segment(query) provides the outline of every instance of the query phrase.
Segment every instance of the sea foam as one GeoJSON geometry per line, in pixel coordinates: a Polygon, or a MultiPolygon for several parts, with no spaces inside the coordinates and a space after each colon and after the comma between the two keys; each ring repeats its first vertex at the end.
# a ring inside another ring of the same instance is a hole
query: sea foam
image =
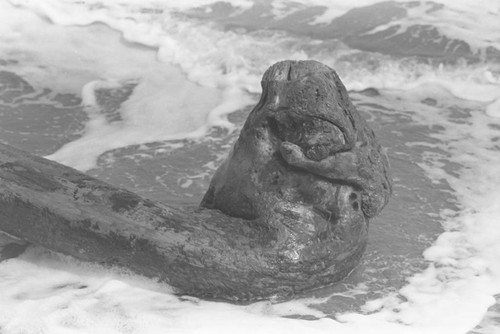
{"type": "MultiPolygon", "coordinates": [[[[429,150],[421,167],[436,182],[446,181],[458,197],[459,209],[453,212],[442,210],[441,217],[445,231],[424,254],[429,268],[408,279],[408,284],[396,293],[367,303],[364,314],[323,314],[313,307],[315,301],[303,300],[275,305],[269,302],[241,306],[175,297],[168,287],[130,274],[81,263],[35,249],[19,258],[0,264],[0,329],[8,333],[158,333],[168,331],[176,333],[254,333],[263,329],[277,333],[465,333],[479,322],[500,292],[499,175],[498,122],[500,94],[499,65],[490,63],[437,65],[374,54],[367,55],[347,48],[327,49],[323,41],[298,39],[279,32],[240,32],[182,19],[178,14],[195,6],[210,4],[214,1],[182,2],[176,4],[136,1],[116,2],[105,5],[96,1],[51,1],[13,1],[0,3],[0,59],[17,60],[1,67],[15,71],[35,86],[81,95],[89,119],[82,136],[52,154],[51,158],[83,170],[94,168],[101,153],[121,147],[171,139],[202,138],[213,125],[232,129],[225,115],[255,102],[261,74],[274,60],[317,58],[337,69],[348,89],[361,91],[370,87],[380,89],[397,108],[413,108],[412,121],[429,126],[440,125],[443,131],[433,135],[438,142],[435,147],[447,154],[436,154],[429,150]],[[117,89],[128,84],[136,85],[132,94],[120,109],[121,120],[111,122],[105,117],[97,96],[98,90],[117,89]],[[450,104],[477,100],[476,108],[460,124],[449,115],[450,104]],[[438,106],[430,112],[419,107],[423,98],[430,96],[439,101],[449,97],[447,108],[438,106]],[[447,170],[442,163],[445,159],[461,167],[456,170],[447,170]],[[313,321],[289,318],[298,315],[321,318],[313,321]]],[[[480,6],[464,2],[437,2],[446,4],[443,10],[430,11],[427,4],[415,7],[407,18],[397,22],[403,29],[413,21],[437,26],[444,34],[466,40],[475,48],[498,47],[498,2],[489,1],[480,6]]],[[[376,1],[344,2],[307,1],[305,6],[326,4],[328,10],[312,24],[322,24],[354,7],[371,4],[376,1]]],[[[275,15],[287,15],[286,2],[274,1],[275,15]]],[[[252,7],[250,1],[231,3],[242,10],[252,7]]]]}
{"type": "MultiPolygon", "coordinates": [[[[53,0],[47,2],[27,1],[12,1],[17,7],[4,4],[6,13],[5,22],[17,22],[5,25],[3,53],[16,59],[24,59],[16,69],[32,83],[63,92],[69,90],[91,99],[93,82],[124,84],[132,80],[138,82],[133,95],[121,108],[123,122],[107,124],[102,116],[98,116],[98,104],[88,108],[90,119],[83,136],[48,157],[81,170],[95,168],[99,156],[106,151],[130,145],[175,139],[202,138],[212,126],[233,128],[226,118],[227,114],[256,102],[260,76],[273,62],[283,59],[317,59],[337,69],[349,89],[360,90],[370,87],[383,89],[396,87],[406,89],[430,83],[441,84],[460,98],[489,101],[488,114],[493,115],[500,95],[498,88],[498,74],[492,76],[490,65],[480,66],[475,70],[457,65],[439,69],[416,62],[404,64],[389,57],[361,58],[357,64],[349,61],[352,50],[336,50],[327,54],[317,52],[305,43],[315,42],[298,40],[277,32],[265,34],[221,30],[209,25],[179,19],[177,11],[212,3],[208,1],[170,5],[129,1],[100,6],[92,2],[76,3],[53,0]],[[85,148],[86,155],[70,156],[85,148]],[[494,82],[484,82],[487,74],[494,78],[494,82]],[[368,71],[374,61],[380,64],[368,71]],[[23,38],[14,39],[14,34],[21,34],[23,38]],[[27,40],[38,41],[33,46],[27,40]],[[16,54],[16,50],[23,50],[22,55],[16,54]],[[141,133],[140,128],[149,130],[141,133]]],[[[446,19],[446,10],[430,11],[423,5],[411,9],[404,25],[399,21],[392,23],[403,27],[412,23],[423,13],[433,17],[424,22],[431,24],[440,18],[446,19]]],[[[342,4],[336,11],[338,15],[353,7],[369,3],[342,4]]],[[[248,0],[231,4],[244,10],[249,8],[248,0]]]]}

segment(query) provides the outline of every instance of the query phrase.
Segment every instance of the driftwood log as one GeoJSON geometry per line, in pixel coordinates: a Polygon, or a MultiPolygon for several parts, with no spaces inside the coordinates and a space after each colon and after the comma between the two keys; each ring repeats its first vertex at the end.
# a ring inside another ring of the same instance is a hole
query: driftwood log
{"type": "Polygon", "coordinates": [[[233,300],[254,300],[273,297],[288,298],[297,293],[337,282],[345,277],[359,262],[367,241],[368,220],[379,212],[387,203],[391,190],[387,160],[373,134],[350,101],[345,88],[334,71],[321,63],[310,61],[284,61],[274,65],[263,75],[261,99],[249,116],[231,153],[216,173],[199,208],[174,207],[144,198],[124,189],[117,188],[58,163],[0,144],[0,230],[29,242],[84,260],[123,266],[139,273],[166,281],[180,293],[206,298],[233,300]]]}

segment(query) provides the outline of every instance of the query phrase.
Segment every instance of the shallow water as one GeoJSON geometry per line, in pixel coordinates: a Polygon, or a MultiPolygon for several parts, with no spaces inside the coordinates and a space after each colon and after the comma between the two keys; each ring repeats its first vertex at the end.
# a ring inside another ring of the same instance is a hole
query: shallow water
{"type": "MultiPolygon", "coordinates": [[[[207,2],[174,4],[122,2],[111,6],[89,1],[61,2],[10,1],[1,3],[0,92],[0,140],[80,169],[103,180],[160,201],[182,205],[199,203],[212,174],[229,150],[253,104],[258,100],[260,74],[277,59],[317,59],[337,69],[354,103],[369,122],[390,158],[394,181],[394,195],[382,214],[371,222],[369,246],[360,266],[342,283],[300,296],[295,301],[279,304],[265,302],[242,306],[175,297],[167,286],[119,270],[87,264],[34,247],[17,258],[0,262],[0,329],[7,333],[155,333],[167,330],[178,333],[203,332],[323,332],[358,333],[363,331],[390,333],[497,333],[500,329],[498,306],[500,287],[499,177],[495,171],[500,164],[500,131],[498,102],[500,98],[500,41],[496,35],[500,5],[486,1],[482,10],[464,3],[384,3],[351,11],[351,3],[322,7],[320,1],[256,3],[245,1],[211,5],[207,2]]],[[[359,5],[368,6],[376,1],[363,1],[359,5]]]]}

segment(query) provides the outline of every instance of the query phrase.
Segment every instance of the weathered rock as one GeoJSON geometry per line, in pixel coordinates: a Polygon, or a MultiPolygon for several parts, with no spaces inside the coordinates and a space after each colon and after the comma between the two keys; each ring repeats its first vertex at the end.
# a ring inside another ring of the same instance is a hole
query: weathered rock
{"type": "Polygon", "coordinates": [[[323,194],[335,193],[344,185],[352,189],[352,205],[361,208],[366,217],[374,217],[386,204],[391,193],[391,182],[388,173],[388,161],[373,133],[351,102],[345,88],[336,74],[331,68],[314,61],[284,61],[274,65],[265,73],[262,81],[263,93],[260,101],[248,118],[230,155],[216,173],[202,203],[205,207],[216,208],[231,216],[254,219],[269,211],[269,203],[276,201],[312,209],[318,212],[333,212],[331,216],[339,216],[334,199],[330,203],[323,194]],[[328,185],[328,192],[313,189],[316,182],[328,185]],[[357,202],[358,192],[361,196],[361,203],[357,202]]]}
{"type": "Polygon", "coordinates": [[[253,300],[272,297],[287,298],[297,293],[336,282],[344,278],[359,262],[367,241],[368,218],[380,211],[387,201],[390,191],[386,160],[372,133],[353,107],[342,84],[333,70],[317,62],[297,62],[285,61],[272,66],[264,76],[262,98],[250,115],[231,154],[217,172],[200,208],[178,208],[149,200],[123,189],[117,188],[67,167],[0,144],[0,229],[23,240],[84,260],[124,266],[144,275],[156,277],[166,281],[180,293],[206,298],[220,298],[230,300],[253,300]]]}

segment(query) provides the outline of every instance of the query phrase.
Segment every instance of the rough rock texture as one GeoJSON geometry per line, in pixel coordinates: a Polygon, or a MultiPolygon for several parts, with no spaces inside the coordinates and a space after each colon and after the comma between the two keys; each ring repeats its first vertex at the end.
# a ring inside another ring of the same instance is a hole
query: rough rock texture
{"type": "Polygon", "coordinates": [[[253,220],[269,210],[270,203],[278,202],[313,210],[326,216],[339,216],[336,199],[327,197],[337,192],[341,185],[352,188],[350,196],[354,210],[361,209],[366,217],[374,217],[386,204],[391,193],[391,182],[388,173],[388,161],[375,137],[373,132],[351,103],[346,90],[336,73],[329,67],[314,61],[284,61],[274,65],[265,73],[262,82],[263,93],[260,101],[251,113],[231,154],[216,173],[202,203],[205,207],[218,209],[229,215],[253,220]],[[322,190],[314,188],[317,182],[322,184],[322,190]]]}
{"type": "Polygon", "coordinates": [[[380,211],[387,201],[390,191],[386,159],[370,130],[349,101],[346,91],[334,71],[318,62],[296,62],[286,61],[274,65],[264,74],[262,98],[250,115],[230,156],[217,172],[200,208],[179,208],[152,201],[125,190],[117,188],[69,168],[0,143],[0,230],[18,238],[84,260],[123,266],[142,274],[166,280],[179,293],[201,297],[243,301],[274,297],[289,298],[296,293],[333,283],[343,279],[359,262],[367,241],[368,219],[380,211]]]}

